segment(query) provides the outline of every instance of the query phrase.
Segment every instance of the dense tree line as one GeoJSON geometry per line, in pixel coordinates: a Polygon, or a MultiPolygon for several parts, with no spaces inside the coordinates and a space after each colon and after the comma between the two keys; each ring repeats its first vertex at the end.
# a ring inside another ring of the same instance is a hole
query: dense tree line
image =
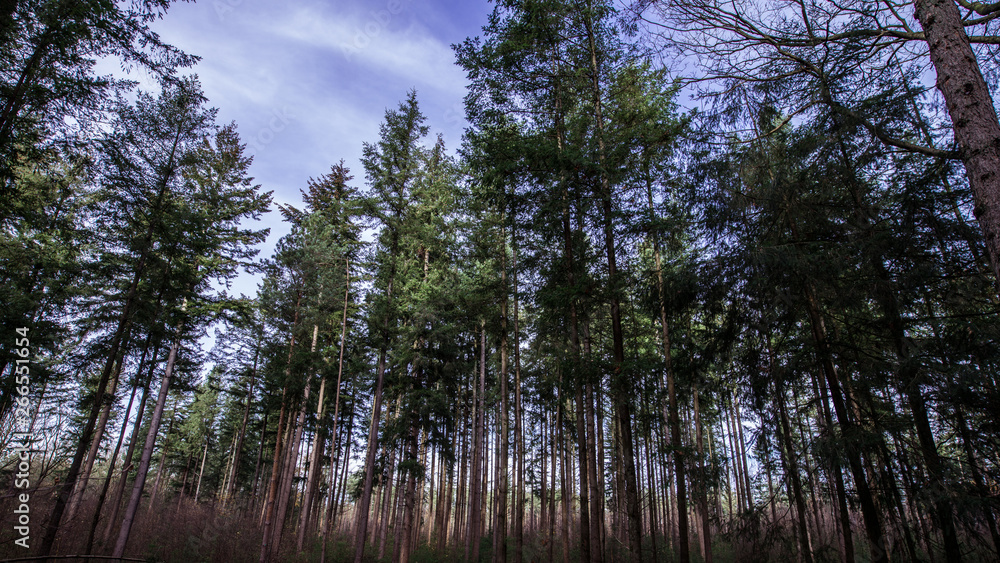
{"type": "MultiPolygon", "coordinates": [[[[143,556],[174,560],[495,561],[990,561],[1000,557],[997,350],[996,121],[993,98],[996,5],[921,1],[911,4],[640,2],[621,10],[602,0],[498,0],[481,34],[453,47],[469,81],[464,142],[450,149],[433,131],[413,90],[385,114],[377,138],[363,142],[360,179],[341,161],[302,187],[302,204],[277,207],[290,229],[270,256],[257,261],[255,248],[268,234],[253,223],[270,208],[270,193],[253,183],[236,124],[218,125],[195,77],[177,73],[195,59],[160,42],[146,27],[169,3],[16,2],[0,11],[4,112],[0,117],[3,331],[0,347],[0,413],[7,452],[24,423],[33,430],[31,491],[38,530],[31,554],[143,556]],[[90,74],[96,56],[114,56],[157,73],[161,91],[129,93],[133,85],[90,74]],[[19,406],[19,329],[32,336],[30,416],[19,406]],[[233,297],[224,288],[242,270],[261,274],[257,295],[233,297]],[[682,109],[691,94],[704,101],[702,111],[682,109]]],[[[9,453],[1,463],[14,504],[18,456],[9,453]]]]}

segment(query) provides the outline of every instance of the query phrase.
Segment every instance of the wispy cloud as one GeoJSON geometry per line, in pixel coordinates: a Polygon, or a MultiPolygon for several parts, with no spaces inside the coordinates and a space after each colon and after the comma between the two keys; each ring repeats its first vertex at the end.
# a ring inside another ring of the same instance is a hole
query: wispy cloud
{"type": "Polygon", "coordinates": [[[399,83],[451,92],[461,92],[466,84],[463,72],[454,65],[454,57],[450,46],[436,38],[422,26],[412,20],[412,15],[405,13],[411,2],[395,2],[401,7],[393,14],[391,10],[392,1],[384,7],[362,11],[346,9],[336,14],[310,7],[300,7],[288,13],[285,20],[271,24],[268,29],[272,34],[299,42],[313,49],[321,49],[342,57],[344,62],[330,61],[337,66],[347,66],[357,71],[378,73],[386,82],[399,83]]]}

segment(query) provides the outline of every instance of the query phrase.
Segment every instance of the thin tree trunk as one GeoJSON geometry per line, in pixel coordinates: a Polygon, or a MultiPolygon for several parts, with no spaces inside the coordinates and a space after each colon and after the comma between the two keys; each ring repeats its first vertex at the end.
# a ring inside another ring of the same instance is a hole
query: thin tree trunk
{"type": "Polygon", "coordinates": [[[602,113],[602,97],[600,83],[600,71],[597,58],[596,41],[593,25],[593,9],[589,0],[584,20],[589,48],[592,79],[592,90],[600,171],[600,185],[598,195],[602,202],[604,243],[607,255],[608,278],[611,285],[610,307],[613,345],[613,368],[612,385],[615,411],[619,422],[624,465],[625,497],[628,520],[628,530],[630,558],[637,563],[642,563],[641,536],[641,522],[631,424],[630,383],[623,372],[625,357],[619,297],[616,288],[617,268],[612,217],[612,197],[611,188],[605,165],[604,123],[602,113]]]}
{"type": "Polygon", "coordinates": [[[114,494],[111,502],[112,512],[108,519],[108,524],[102,536],[102,542],[107,543],[110,539],[121,508],[121,500],[127,484],[128,473],[132,467],[132,460],[137,443],[148,397],[150,385],[161,343],[158,341],[153,353],[150,367],[143,383],[143,393],[137,411],[126,455],[123,459],[121,475],[116,485],[114,494]]]}
{"type": "Polygon", "coordinates": [[[225,488],[223,500],[223,506],[225,506],[227,500],[234,495],[237,489],[237,484],[240,458],[242,451],[251,408],[253,401],[254,388],[260,351],[260,345],[255,346],[255,353],[247,395],[246,403],[242,420],[233,454],[232,465],[228,479],[227,487],[225,488]]]}
{"type": "MultiPolygon", "coordinates": [[[[151,338],[151,334],[146,341],[135,376],[129,401],[123,419],[121,428],[115,449],[111,456],[109,465],[93,516],[85,551],[87,555],[91,554],[92,548],[102,509],[112,480],[120,449],[123,443],[128,421],[134,402],[135,395],[139,385],[141,374],[145,367],[146,356],[151,338]]],[[[126,477],[123,473],[122,480],[126,477]]]]}
{"type": "MultiPolygon", "coordinates": [[[[699,403],[699,389],[696,384],[693,391],[694,420],[696,431],[696,444],[699,461],[699,480],[698,495],[699,511],[702,517],[702,531],[703,555],[705,563],[713,563],[710,518],[708,510],[707,485],[707,477],[705,465],[703,436],[699,403]]],[[[811,558],[807,558],[807,563],[811,562],[811,558]]]]}
{"type": "MultiPolygon", "coordinates": [[[[378,426],[381,415],[383,385],[386,366],[386,358],[388,342],[384,342],[380,350],[376,371],[376,383],[373,398],[372,418],[368,438],[368,449],[364,469],[365,473],[362,494],[356,506],[355,545],[355,552],[354,563],[362,563],[365,548],[374,475],[375,459],[378,447],[378,426]]],[[[394,269],[387,289],[387,298],[391,306],[394,269]]],[[[388,332],[389,324],[388,312],[383,322],[383,331],[388,332]]],[[[395,253],[395,244],[393,244],[393,253],[395,253]]]]}
{"type": "MultiPolygon", "coordinates": [[[[854,563],[855,561],[851,521],[849,508],[847,504],[845,487],[842,470],[839,462],[835,460],[831,463],[838,511],[839,525],[843,548],[843,563],[854,563]]],[[[821,377],[814,377],[814,384],[818,384],[822,418],[825,431],[830,432],[833,426],[832,415],[829,407],[826,383],[821,377]]]]}
{"type": "MultiPolygon", "coordinates": [[[[318,482],[321,475],[321,461],[322,453],[325,447],[325,435],[321,424],[325,410],[325,395],[326,379],[325,374],[321,379],[317,403],[314,439],[310,456],[306,488],[304,492],[302,506],[296,540],[296,548],[300,554],[303,550],[303,546],[309,523],[318,482]]],[[[319,325],[314,325],[314,337],[313,354],[315,351],[315,343],[319,325]]]]}
{"type": "Polygon", "coordinates": [[[647,486],[649,501],[649,533],[652,546],[652,559],[653,563],[658,563],[658,552],[656,535],[657,517],[655,497],[655,467],[651,461],[651,453],[653,437],[650,425],[650,416],[644,416],[644,446],[646,477],[647,486]]]}
{"type": "Polygon", "coordinates": [[[514,332],[514,361],[515,383],[515,426],[514,430],[515,448],[515,474],[516,484],[514,518],[514,538],[515,544],[514,563],[523,563],[524,535],[524,510],[525,497],[524,466],[525,450],[523,430],[523,409],[521,391],[521,376],[519,326],[519,309],[516,235],[512,231],[513,260],[512,266],[513,276],[514,316],[513,324],[514,332]]]}
{"type": "MultiPolygon", "coordinates": [[[[337,437],[337,423],[339,419],[340,393],[343,372],[348,310],[350,290],[350,261],[345,259],[345,294],[342,314],[341,333],[338,362],[338,374],[335,388],[334,411],[332,421],[331,436],[337,437]]],[[[333,493],[334,460],[335,451],[331,448],[330,465],[330,480],[328,488],[331,492],[331,501],[324,524],[323,531],[322,559],[325,560],[326,544],[332,522],[335,516],[333,508],[336,497],[333,493]]],[[[350,430],[347,437],[348,451],[350,447],[350,430]]],[[[352,408],[351,419],[352,426],[354,412],[352,408]]]]}
{"type": "Polygon", "coordinates": [[[476,418],[473,442],[472,475],[470,484],[471,494],[468,542],[466,549],[466,561],[479,562],[482,504],[482,474],[484,443],[485,402],[486,344],[485,322],[483,322],[480,331],[479,387],[476,399],[476,418]]]}
{"type": "MultiPolygon", "coordinates": [[[[90,446],[97,420],[114,363],[119,355],[122,343],[138,294],[138,287],[145,272],[145,268],[158,220],[158,213],[170,186],[170,180],[173,176],[177,167],[175,159],[183,131],[179,128],[176,133],[171,151],[161,179],[155,202],[151,207],[151,214],[153,218],[147,228],[136,267],[119,320],[111,341],[111,348],[98,383],[94,401],[80,437],[76,451],[66,475],[64,483],[57,496],[55,505],[46,525],[45,532],[38,552],[40,556],[48,556],[51,552],[68,499],[75,487],[84,456],[90,446]]],[[[1,129],[8,132],[0,134],[4,139],[9,133],[7,126],[12,126],[12,118],[4,117],[0,121],[6,120],[1,129]]]]}
{"type": "MultiPolygon", "coordinates": [[[[508,370],[509,345],[508,332],[508,298],[505,292],[501,305],[501,318],[500,351],[501,361],[499,377],[500,381],[500,397],[498,454],[498,478],[495,496],[497,502],[496,515],[496,525],[494,531],[495,545],[493,561],[497,563],[507,563],[507,530],[508,526],[507,513],[509,436],[509,407],[508,370]]],[[[506,249],[503,249],[501,261],[501,279],[505,290],[507,283],[506,249]]],[[[506,245],[506,232],[502,239],[506,245]]]]}
{"type": "Polygon", "coordinates": [[[113,552],[113,557],[123,557],[134,520],[141,498],[163,412],[177,357],[183,332],[181,323],[178,323],[176,336],[169,353],[156,404],[153,412],[131,495],[113,552]]]}
{"type": "Polygon", "coordinates": [[[827,380],[835,412],[844,436],[845,452],[855,485],[862,510],[862,515],[869,540],[873,563],[888,563],[888,556],[878,510],[863,466],[855,444],[859,430],[850,417],[845,402],[844,394],[826,337],[825,324],[811,285],[807,284],[805,290],[811,327],[820,357],[820,362],[827,380]]]}
{"type": "Polygon", "coordinates": [[[556,419],[556,439],[558,446],[558,457],[560,468],[560,482],[561,516],[560,524],[562,555],[562,563],[569,563],[569,528],[570,506],[570,496],[568,482],[570,478],[571,470],[567,468],[568,463],[567,440],[564,435],[564,423],[563,416],[565,405],[560,392],[558,396],[559,404],[556,419]]]}
{"type": "MultiPolygon", "coordinates": [[[[690,563],[690,552],[688,536],[689,532],[685,470],[685,462],[681,445],[681,433],[678,412],[678,403],[675,379],[673,369],[666,302],[665,287],[658,236],[653,236],[653,245],[656,273],[664,364],[664,377],[668,398],[668,404],[664,406],[663,419],[670,429],[670,449],[674,459],[674,476],[676,480],[676,495],[677,519],[679,539],[677,545],[678,555],[680,563],[690,563]]],[[[647,173],[646,184],[650,218],[653,218],[653,200],[651,182],[647,173]]],[[[668,510],[668,527],[673,530],[670,524],[670,513],[668,510]]]]}
{"type": "MultiPolygon", "coordinates": [[[[96,460],[99,454],[101,444],[110,415],[121,374],[124,359],[123,354],[119,354],[114,371],[102,401],[103,407],[94,431],[94,436],[78,480],[76,489],[71,497],[65,518],[67,522],[72,521],[85,495],[96,460]]],[[[128,347],[130,330],[124,338],[123,349],[128,347]]]]}
{"type": "Polygon", "coordinates": [[[201,462],[194,499],[194,502],[197,503],[199,498],[201,485],[204,472],[205,464],[207,457],[207,453],[209,445],[207,438],[206,437],[206,441],[201,462]]]}
{"type": "Polygon", "coordinates": [[[289,350],[286,362],[285,375],[285,382],[282,392],[282,399],[275,439],[275,448],[267,495],[262,516],[263,524],[262,545],[259,559],[259,563],[267,563],[270,559],[273,549],[271,545],[271,538],[274,525],[273,517],[274,507],[279,491],[282,463],[285,445],[284,435],[287,429],[286,418],[288,414],[287,392],[288,384],[291,374],[291,362],[293,355],[295,343],[295,327],[297,327],[302,294],[298,290],[295,309],[289,341],[289,350]]]}
{"type": "MultiPolygon", "coordinates": [[[[807,512],[804,500],[795,447],[792,442],[789,418],[787,412],[784,391],[779,383],[775,381],[775,399],[780,420],[780,434],[783,445],[784,453],[783,459],[786,460],[786,474],[791,485],[791,491],[796,510],[796,522],[800,544],[800,553],[804,563],[813,563],[812,550],[808,528],[806,521],[807,512]]],[[[778,375],[772,372],[772,377],[778,377],[778,375]]],[[[772,369],[774,365],[772,356],[771,361],[772,369]]]]}

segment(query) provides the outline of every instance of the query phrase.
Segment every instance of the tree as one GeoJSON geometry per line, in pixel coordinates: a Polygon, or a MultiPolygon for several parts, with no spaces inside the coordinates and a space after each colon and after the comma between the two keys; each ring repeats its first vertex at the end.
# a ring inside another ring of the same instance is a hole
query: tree
{"type": "MultiPolygon", "coordinates": [[[[6,2],[0,17],[0,86],[3,102],[0,111],[0,176],[4,193],[14,193],[15,167],[26,157],[32,159],[38,150],[61,143],[85,143],[94,136],[93,124],[106,108],[105,102],[129,87],[130,83],[108,77],[95,76],[92,70],[97,58],[112,57],[119,59],[124,67],[140,67],[163,79],[172,80],[176,68],[192,65],[197,59],[161,41],[158,35],[148,27],[151,22],[163,16],[171,4],[171,0],[158,0],[131,4],[127,7],[101,1],[48,0],[6,2]],[[67,125],[64,118],[76,123],[76,129],[67,125]]],[[[0,216],[6,216],[10,209],[2,206],[0,216]]]]}
{"type": "MultiPolygon", "coordinates": [[[[257,218],[269,209],[270,193],[260,193],[247,174],[251,159],[242,155],[243,147],[233,125],[219,129],[210,141],[200,134],[195,138],[185,138],[175,132],[169,154],[180,157],[185,166],[179,170],[185,190],[175,195],[183,197],[176,204],[179,212],[169,232],[183,237],[176,246],[177,255],[172,273],[180,290],[173,304],[172,318],[175,328],[171,347],[131,495],[114,551],[116,557],[121,557],[127,544],[136,510],[141,499],[150,460],[182,340],[187,332],[201,323],[217,318],[235,305],[225,294],[214,294],[214,284],[231,279],[257,253],[253,246],[263,241],[268,231],[238,228],[240,221],[246,217],[257,218]]],[[[176,89],[167,89],[150,109],[160,111],[159,118],[181,124],[200,123],[200,127],[210,127],[214,112],[206,112],[201,106],[201,96],[195,81],[185,81],[176,89]]]]}
{"type": "Polygon", "coordinates": [[[996,16],[995,5],[939,0],[915,0],[912,4],[923,31],[913,29],[903,15],[904,5],[887,5],[784,2],[781,6],[788,9],[727,6],[710,2],[677,3],[639,2],[637,8],[654,5],[665,26],[669,43],[684,52],[701,56],[709,76],[730,84],[724,89],[761,86],[773,92],[783,91],[794,116],[822,106],[865,128],[887,146],[940,158],[958,159],[964,164],[975,200],[975,214],[983,233],[994,274],[1000,281],[1000,180],[993,172],[1000,164],[1000,154],[994,146],[1000,144],[1000,124],[973,45],[997,42],[990,23],[996,16]],[[947,106],[956,150],[944,150],[912,141],[919,138],[912,119],[885,119],[873,102],[880,98],[912,95],[900,84],[927,65],[928,59],[937,74],[937,87],[947,106]],[[959,4],[968,12],[962,17],[959,4]],[[747,57],[751,51],[762,56],[747,57]]]}
{"type": "Polygon", "coordinates": [[[370,190],[370,214],[383,225],[378,238],[377,258],[379,265],[375,280],[379,293],[373,298],[371,319],[375,324],[368,330],[374,337],[379,350],[373,391],[372,416],[369,431],[362,492],[356,508],[355,541],[355,563],[361,563],[365,547],[375,468],[375,460],[379,442],[378,434],[388,353],[397,339],[399,312],[394,292],[398,292],[398,277],[401,273],[402,232],[408,212],[408,202],[418,178],[422,152],[417,142],[427,134],[428,128],[422,124],[425,118],[419,110],[415,91],[411,91],[398,110],[387,110],[378,143],[364,145],[363,161],[370,190]]]}

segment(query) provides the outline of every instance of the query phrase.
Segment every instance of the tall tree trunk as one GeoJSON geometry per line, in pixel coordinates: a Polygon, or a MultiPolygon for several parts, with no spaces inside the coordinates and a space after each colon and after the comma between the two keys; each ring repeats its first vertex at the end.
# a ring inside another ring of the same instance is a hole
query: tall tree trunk
{"type": "MultiPolygon", "coordinates": [[[[914,0],[915,11],[926,36],[931,61],[937,74],[937,86],[944,98],[952,121],[955,139],[959,147],[975,202],[974,213],[982,229],[995,276],[1000,282],[1000,127],[992,96],[985,81],[963,25],[961,12],[953,0],[914,0]]],[[[956,539],[947,537],[953,532],[946,530],[945,542],[947,555],[961,558],[956,539]]]]}
{"type": "Polygon", "coordinates": [[[658,563],[658,550],[656,534],[657,518],[657,506],[655,492],[655,467],[651,460],[651,454],[653,439],[652,431],[650,425],[650,416],[643,416],[644,430],[644,444],[643,451],[645,455],[645,471],[648,494],[649,516],[649,532],[652,550],[652,563],[658,563]]]}
{"type": "MultiPolygon", "coordinates": [[[[405,477],[406,481],[405,490],[403,494],[403,521],[401,529],[401,536],[397,536],[396,548],[399,553],[397,560],[401,563],[409,563],[410,555],[413,548],[413,537],[414,521],[417,517],[416,480],[416,469],[411,467],[401,473],[401,478],[405,477]]],[[[417,424],[411,422],[409,433],[406,439],[406,458],[408,462],[417,463],[419,428],[417,424]]]]}
{"type": "MultiPolygon", "coordinates": [[[[118,457],[124,438],[135,397],[143,370],[152,334],[147,337],[134,379],[129,401],[123,417],[123,421],[115,448],[111,456],[108,468],[92,519],[85,552],[88,556],[91,552],[102,510],[113,476],[118,457]]],[[[122,480],[126,477],[123,473],[122,480]]]]}
{"type": "MultiPolygon", "coordinates": [[[[845,487],[842,468],[838,460],[833,460],[831,464],[833,473],[840,533],[843,544],[843,555],[842,559],[844,563],[855,563],[852,528],[849,508],[847,504],[845,487]]],[[[824,432],[828,433],[832,432],[833,424],[832,415],[830,411],[826,383],[823,378],[813,376],[814,385],[818,385],[819,392],[815,393],[820,400],[820,412],[823,424],[822,428],[824,432]]]]}
{"type": "Polygon", "coordinates": [[[253,402],[254,387],[256,378],[258,362],[260,353],[260,344],[255,347],[255,353],[243,416],[237,438],[233,454],[232,463],[223,498],[223,507],[229,498],[235,494],[237,486],[240,458],[242,451],[251,409],[253,402]]]}
{"type": "MultiPolygon", "coordinates": [[[[468,528],[465,522],[467,510],[467,469],[469,465],[469,436],[470,432],[469,409],[463,397],[463,404],[460,408],[461,415],[460,420],[461,427],[460,456],[458,468],[459,472],[458,491],[456,495],[455,508],[456,513],[452,530],[452,535],[457,541],[461,542],[468,539],[464,532],[468,528]]],[[[463,394],[466,398],[468,393],[463,394]]]]}
{"type": "MultiPolygon", "coordinates": [[[[802,488],[795,446],[792,441],[790,425],[783,386],[775,380],[774,388],[776,404],[780,422],[779,431],[780,439],[784,453],[782,459],[786,461],[785,473],[791,485],[791,491],[796,510],[796,524],[798,531],[801,558],[806,563],[812,563],[813,557],[808,527],[806,522],[807,514],[802,488]]],[[[772,370],[774,366],[773,356],[769,348],[769,356],[772,370]]],[[[781,377],[772,371],[771,378],[781,377]]]]}
{"type": "MultiPolygon", "coordinates": [[[[337,423],[339,419],[340,393],[344,362],[348,310],[350,290],[350,261],[345,259],[345,288],[344,301],[342,313],[341,332],[338,362],[338,374],[335,388],[334,409],[331,430],[331,436],[337,437],[337,423]]],[[[327,539],[334,516],[333,510],[335,498],[333,484],[333,479],[335,471],[334,458],[336,453],[331,447],[330,464],[330,479],[328,488],[331,492],[331,500],[323,526],[323,540],[322,551],[324,560],[327,539]]],[[[348,452],[350,445],[350,433],[348,433],[348,452]]],[[[353,424],[353,409],[351,419],[353,424]]]]}
{"type": "Polygon", "coordinates": [[[825,375],[836,415],[844,436],[845,452],[855,485],[862,510],[862,515],[870,545],[873,561],[877,563],[889,563],[879,514],[857,446],[859,428],[857,428],[848,411],[843,390],[827,339],[825,323],[811,284],[807,283],[805,290],[810,323],[820,358],[821,366],[825,375]]]}
{"type": "MultiPolygon", "coordinates": [[[[496,525],[494,530],[495,546],[493,557],[494,563],[507,563],[507,530],[508,526],[507,515],[509,435],[509,408],[508,367],[509,350],[508,327],[508,306],[506,250],[504,247],[501,258],[501,277],[504,294],[501,304],[500,363],[500,398],[499,425],[497,485],[494,495],[497,501],[496,516],[496,525]]],[[[502,238],[506,246],[506,232],[502,238]]]]}
{"type": "Polygon", "coordinates": [[[514,313],[513,327],[514,333],[515,410],[514,428],[515,450],[515,477],[516,483],[514,517],[514,563],[523,563],[524,535],[524,510],[525,496],[524,467],[525,449],[523,429],[523,410],[521,390],[521,376],[519,326],[519,307],[517,265],[517,255],[516,234],[512,232],[513,259],[512,264],[513,279],[514,313]]]}
{"type": "MultiPolygon", "coordinates": [[[[700,408],[699,407],[699,389],[696,384],[693,391],[694,420],[696,429],[696,444],[699,461],[699,476],[698,497],[699,509],[702,519],[702,536],[704,559],[705,563],[712,563],[712,544],[710,522],[710,517],[708,509],[708,481],[705,466],[704,447],[700,408]]],[[[807,558],[805,563],[811,563],[811,558],[807,558]]]]}
{"type": "MultiPolygon", "coordinates": [[[[590,518],[590,555],[591,563],[603,563],[604,553],[602,538],[603,520],[604,491],[598,480],[598,449],[604,446],[595,437],[595,420],[593,384],[587,383],[585,390],[585,413],[587,429],[587,441],[586,446],[589,453],[587,461],[587,469],[588,475],[590,518]]],[[[585,333],[585,350],[588,346],[589,334],[585,333]]]]}
{"type": "Polygon", "coordinates": [[[165,405],[183,333],[182,323],[177,324],[177,333],[169,353],[156,404],[152,416],[144,447],[142,453],[131,495],[113,552],[113,557],[119,558],[123,556],[138,507],[141,500],[143,490],[165,405]]]}
{"type": "MultiPolygon", "coordinates": [[[[143,393],[137,411],[126,453],[122,461],[122,468],[120,478],[116,484],[111,503],[112,511],[108,519],[108,523],[102,535],[102,542],[107,543],[110,539],[121,508],[121,500],[127,484],[128,474],[132,467],[132,461],[140,432],[142,420],[148,398],[153,373],[157,364],[156,359],[160,351],[161,342],[158,338],[152,357],[148,372],[142,383],[143,393]]],[[[141,374],[136,373],[137,381],[141,374]]]]}
{"type": "MultiPolygon", "coordinates": [[[[152,246],[152,240],[160,219],[159,215],[164,200],[170,188],[170,182],[177,170],[178,166],[176,157],[183,131],[178,127],[163,174],[159,182],[158,191],[150,210],[152,219],[147,227],[134,273],[116,328],[112,336],[108,357],[98,382],[95,398],[62,487],[59,492],[52,512],[48,520],[38,554],[44,557],[50,554],[70,495],[75,488],[84,456],[89,449],[112,369],[122,347],[122,342],[138,297],[138,287],[145,273],[146,265],[152,246]]],[[[0,136],[6,139],[13,124],[13,114],[9,115],[5,107],[0,136]]],[[[0,141],[1,146],[7,141],[0,141]]]]}
{"type": "Polygon", "coordinates": [[[558,459],[560,467],[560,489],[561,509],[560,532],[563,563],[569,563],[569,551],[570,547],[569,538],[570,502],[569,482],[571,470],[567,468],[568,463],[567,440],[564,435],[564,419],[565,405],[560,392],[558,396],[559,404],[556,419],[556,438],[558,445],[558,459]]]}
{"type": "MultiPolygon", "coordinates": [[[[309,527],[309,522],[319,479],[322,473],[321,468],[321,460],[323,451],[325,447],[325,434],[321,424],[325,410],[326,375],[321,378],[315,420],[316,429],[314,435],[314,439],[310,456],[306,488],[304,492],[296,543],[297,551],[302,552],[306,533],[309,527]]],[[[314,334],[318,330],[318,326],[314,324],[314,334]]]]}
{"type": "Polygon", "coordinates": [[[553,563],[554,559],[553,557],[555,538],[555,529],[556,515],[555,500],[557,455],[556,450],[555,426],[552,422],[551,412],[547,412],[547,421],[549,428],[548,433],[551,463],[548,496],[549,496],[548,511],[547,557],[548,563],[553,563]]]}
{"type": "Polygon", "coordinates": [[[263,524],[263,529],[261,551],[259,559],[259,563],[267,563],[270,559],[273,549],[271,542],[273,533],[275,504],[279,492],[282,462],[284,458],[285,444],[285,434],[290,427],[288,420],[290,416],[287,394],[289,381],[291,376],[291,364],[295,343],[295,328],[298,324],[299,310],[301,304],[302,292],[298,290],[295,309],[289,341],[289,350],[286,362],[284,386],[282,392],[282,399],[275,439],[275,447],[274,454],[266,499],[262,516],[263,524]]]}
{"type": "MultiPolygon", "coordinates": [[[[274,518],[273,536],[270,550],[275,554],[280,546],[292,491],[292,485],[297,469],[305,420],[308,410],[311,383],[307,377],[304,386],[300,409],[286,450],[287,454],[281,477],[281,486],[277,502],[277,508],[274,518]]],[[[314,329],[313,340],[313,350],[315,349],[316,339],[316,333],[314,329]]]]}
{"type": "Polygon", "coordinates": [[[484,446],[485,401],[486,343],[485,321],[483,322],[480,331],[479,387],[476,399],[476,418],[473,441],[472,474],[470,484],[471,492],[468,543],[466,550],[466,561],[479,562],[482,507],[483,458],[484,446]]]}
{"type": "MultiPolygon", "coordinates": [[[[396,444],[392,444],[391,450],[382,492],[381,510],[377,519],[376,535],[378,543],[377,559],[382,559],[384,554],[389,530],[394,519],[395,508],[398,504],[396,496],[400,489],[399,483],[393,487],[393,478],[397,467],[396,462],[397,451],[399,448],[396,444]]],[[[398,420],[401,409],[401,396],[396,403],[396,412],[393,418],[398,420]]]]}
{"type": "Polygon", "coordinates": [[[600,84],[600,71],[597,58],[596,39],[593,24],[593,8],[589,0],[584,18],[590,54],[592,95],[593,99],[598,151],[598,159],[601,171],[598,195],[602,202],[604,240],[607,257],[608,279],[612,287],[610,303],[614,360],[612,385],[615,411],[619,422],[624,466],[625,496],[628,525],[629,548],[631,559],[637,563],[642,563],[641,536],[641,522],[631,423],[630,382],[627,375],[623,372],[625,360],[624,339],[621,323],[620,302],[616,286],[618,277],[612,216],[612,192],[605,164],[604,122],[602,112],[602,96],[600,84]]]}
{"type": "MultiPolygon", "coordinates": [[[[93,439],[78,480],[76,489],[71,497],[66,513],[65,519],[67,522],[72,521],[83,499],[90,480],[94,465],[100,452],[100,447],[110,415],[121,374],[124,358],[122,353],[120,353],[110,381],[102,400],[103,407],[94,431],[93,439]]],[[[124,338],[123,347],[127,349],[129,340],[128,332],[124,338]]]]}
{"type": "MultiPolygon", "coordinates": [[[[657,287],[661,328],[661,337],[664,360],[664,379],[669,403],[664,406],[663,419],[670,429],[670,448],[674,461],[674,475],[676,479],[676,499],[678,531],[679,536],[677,548],[680,563],[688,563],[690,559],[689,534],[685,466],[681,441],[681,433],[676,385],[673,368],[666,301],[665,286],[658,235],[653,235],[654,262],[657,276],[657,287]]],[[[654,219],[654,210],[651,180],[647,169],[646,182],[648,205],[650,219],[654,219]]],[[[670,512],[667,513],[668,526],[672,531],[670,512]]]]}
{"type": "MultiPolygon", "coordinates": [[[[368,522],[374,476],[375,460],[378,448],[378,427],[381,414],[383,385],[386,366],[388,341],[389,317],[387,313],[383,321],[383,330],[387,334],[380,350],[376,371],[376,379],[373,400],[372,418],[368,438],[368,447],[364,469],[365,473],[362,494],[356,506],[355,547],[354,563],[362,563],[367,534],[368,522]]],[[[387,298],[391,306],[394,269],[389,281],[387,298]]],[[[393,244],[393,254],[395,251],[395,244],[393,244]]]]}

